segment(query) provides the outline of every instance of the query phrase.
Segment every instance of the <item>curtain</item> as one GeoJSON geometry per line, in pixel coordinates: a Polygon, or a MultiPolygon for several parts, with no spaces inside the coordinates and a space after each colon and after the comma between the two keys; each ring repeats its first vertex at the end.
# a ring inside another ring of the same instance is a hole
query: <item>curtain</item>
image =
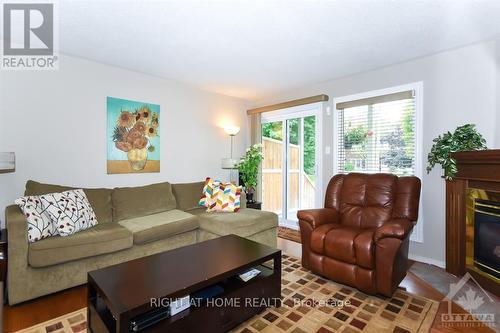
{"type": "Polygon", "coordinates": [[[250,139],[251,145],[258,144],[256,143],[261,143],[261,115],[262,114],[258,113],[257,114],[253,114],[248,116],[249,117],[250,127],[249,125],[250,131],[250,139]]]}

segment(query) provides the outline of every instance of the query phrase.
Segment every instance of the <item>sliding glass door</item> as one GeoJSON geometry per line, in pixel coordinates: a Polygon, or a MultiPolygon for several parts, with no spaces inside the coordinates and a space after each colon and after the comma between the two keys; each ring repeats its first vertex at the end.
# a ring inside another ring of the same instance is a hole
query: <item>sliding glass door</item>
{"type": "Polygon", "coordinates": [[[287,161],[287,214],[286,219],[290,221],[296,220],[296,215],[298,210],[303,209],[314,208],[316,199],[316,188],[315,184],[316,178],[316,116],[306,116],[308,117],[296,118],[287,120],[288,132],[287,148],[288,152],[287,161]]]}
{"type": "Polygon", "coordinates": [[[319,104],[297,109],[285,109],[262,116],[262,138],[264,157],[262,168],[262,195],[263,209],[277,213],[280,217],[280,224],[297,228],[297,214],[298,210],[318,207],[319,202],[322,195],[317,176],[320,169],[319,160],[319,147],[320,136],[318,130],[318,121],[321,108],[319,104]]]}
{"type": "Polygon", "coordinates": [[[283,200],[284,187],[283,184],[283,157],[286,149],[283,146],[283,121],[273,121],[262,125],[262,139],[264,158],[262,164],[262,209],[265,210],[275,212],[282,218],[283,200]]]}

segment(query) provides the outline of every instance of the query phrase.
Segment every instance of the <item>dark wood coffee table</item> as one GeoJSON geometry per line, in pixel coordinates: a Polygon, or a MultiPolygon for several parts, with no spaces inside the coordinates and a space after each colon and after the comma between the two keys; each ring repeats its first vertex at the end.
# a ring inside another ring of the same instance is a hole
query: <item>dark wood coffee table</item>
{"type": "Polygon", "coordinates": [[[175,299],[186,296],[216,285],[225,291],[216,297],[222,302],[202,302],[197,306],[193,306],[148,328],[142,332],[225,332],[264,310],[267,306],[279,306],[281,291],[281,251],[234,235],[230,235],[112,266],[88,273],[88,324],[90,332],[130,332],[131,321],[135,318],[155,309],[155,305],[151,304],[151,299],[175,299]],[[253,267],[257,267],[262,273],[248,282],[241,281],[235,276],[253,267]],[[273,259],[273,268],[261,265],[273,259]],[[224,302],[225,306],[218,306],[224,302]]]}

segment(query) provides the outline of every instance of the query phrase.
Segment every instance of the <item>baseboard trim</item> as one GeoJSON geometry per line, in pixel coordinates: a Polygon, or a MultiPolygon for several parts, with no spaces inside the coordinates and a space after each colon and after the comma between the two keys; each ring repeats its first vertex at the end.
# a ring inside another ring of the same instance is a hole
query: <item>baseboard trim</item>
{"type": "Polygon", "coordinates": [[[426,257],[415,255],[413,255],[409,254],[408,258],[412,260],[424,263],[433,265],[441,268],[445,268],[445,262],[443,261],[438,260],[426,257]]]}

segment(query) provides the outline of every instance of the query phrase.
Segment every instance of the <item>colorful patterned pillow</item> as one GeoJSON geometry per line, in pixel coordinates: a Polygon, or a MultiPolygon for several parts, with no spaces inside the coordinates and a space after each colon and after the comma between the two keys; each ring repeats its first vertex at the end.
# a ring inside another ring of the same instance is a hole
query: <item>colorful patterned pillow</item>
{"type": "Polygon", "coordinates": [[[27,220],[28,236],[28,240],[30,243],[38,241],[58,234],[57,230],[52,222],[50,217],[42,205],[39,196],[27,196],[16,199],[15,202],[20,208],[27,220]]]}
{"type": "Polygon", "coordinates": [[[215,203],[207,207],[207,212],[236,212],[240,210],[241,204],[240,199],[242,188],[241,186],[237,186],[231,183],[219,183],[219,190],[217,191],[217,195],[215,203]]]}
{"type": "Polygon", "coordinates": [[[202,196],[199,201],[199,206],[202,206],[208,208],[212,206],[216,203],[218,193],[220,189],[220,181],[214,180],[209,177],[207,177],[205,181],[205,186],[204,184],[202,196]]]}
{"type": "Polygon", "coordinates": [[[53,193],[39,196],[42,204],[42,205],[48,213],[53,223],[57,228],[57,232],[62,236],[68,236],[99,224],[98,223],[95,213],[86,196],[82,189],[61,192],[63,193],[53,193]]]}

